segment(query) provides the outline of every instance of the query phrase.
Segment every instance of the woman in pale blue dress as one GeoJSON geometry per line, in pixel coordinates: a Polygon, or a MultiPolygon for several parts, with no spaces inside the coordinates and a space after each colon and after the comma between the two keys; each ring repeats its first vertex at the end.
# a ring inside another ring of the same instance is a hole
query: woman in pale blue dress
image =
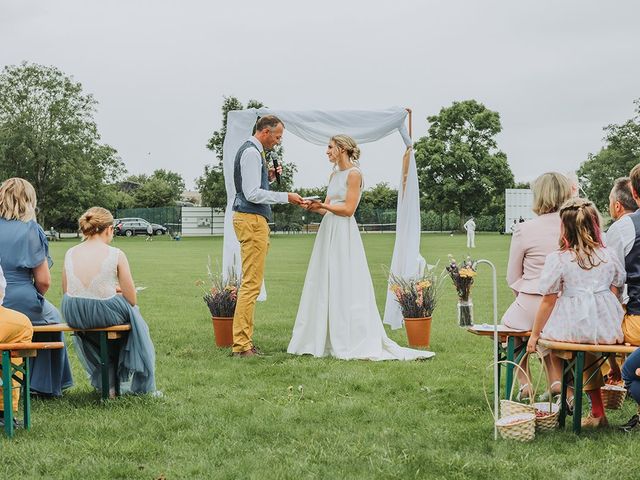
{"type": "MultiPolygon", "coordinates": [[[[33,325],[55,324],[61,322],[60,312],[43,297],[50,285],[50,269],[51,261],[48,251],[48,243],[44,232],[35,219],[36,195],[33,186],[22,178],[9,178],[0,185],[0,242],[1,264],[7,284],[3,306],[27,315],[33,325]]],[[[31,391],[42,396],[61,396],[63,390],[73,385],[66,348],[58,350],[41,350],[31,363],[31,391]]],[[[33,341],[64,341],[63,332],[33,334],[33,341]]]]}
{"type": "MultiPolygon", "coordinates": [[[[140,313],[137,303],[136,291],[126,256],[122,251],[109,245],[113,238],[113,217],[107,209],[93,206],[79,218],[79,225],[85,241],[66,252],[63,273],[63,293],[62,310],[64,318],[71,327],[82,329],[99,328],[130,323],[131,329],[125,343],[121,348],[116,371],[112,372],[110,396],[115,396],[114,374],[123,384],[121,392],[126,393],[155,393],[155,352],[146,323],[140,313]]],[[[81,337],[74,336],[74,343],[80,359],[88,374],[92,385],[99,390],[101,384],[99,351],[96,340],[85,334],[81,337]]]]}

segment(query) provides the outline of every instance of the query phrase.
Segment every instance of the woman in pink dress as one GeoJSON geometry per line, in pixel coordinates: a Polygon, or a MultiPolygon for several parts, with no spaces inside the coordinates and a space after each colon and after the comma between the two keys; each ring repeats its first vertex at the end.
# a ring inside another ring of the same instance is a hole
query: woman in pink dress
{"type": "MultiPolygon", "coordinates": [[[[565,175],[555,172],[541,174],[532,184],[533,198],[533,211],[539,216],[526,222],[518,224],[514,230],[511,242],[507,274],[507,281],[515,296],[515,300],[507,310],[502,319],[502,324],[515,329],[528,331],[532,329],[536,314],[542,298],[539,292],[538,283],[547,255],[556,250],[560,235],[561,223],[558,211],[563,203],[570,198],[572,194],[570,182],[565,175]]],[[[548,356],[547,365],[549,373],[549,387],[551,394],[559,393],[561,376],[560,361],[554,356],[548,356]]],[[[523,373],[518,369],[517,374],[520,385],[518,399],[528,398],[531,394],[531,389],[523,373]]],[[[526,358],[522,366],[527,371],[526,358]]]]}

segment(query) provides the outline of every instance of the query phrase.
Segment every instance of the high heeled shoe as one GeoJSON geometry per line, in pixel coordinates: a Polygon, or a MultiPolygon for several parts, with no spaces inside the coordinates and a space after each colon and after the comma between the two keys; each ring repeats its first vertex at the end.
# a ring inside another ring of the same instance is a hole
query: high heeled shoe
{"type": "Polygon", "coordinates": [[[560,392],[553,393],[554,386],[561,387],[561,381],[553,381],[549,387],[549,389],[540,395],[538,401],[541,402],[548,402],[551,397],[552,404],[559,402],[560,392]]]}
{"type": "Polygon", "coordinates": [[[524,384],[520,385],[519,390],[516,396],[516,401],[521,402],[527,402],[530,400],[531,396],[531,392],[529,388],[529,384],[524,384]],[[526,388],[526,393],[525,391],[526,388]]]}

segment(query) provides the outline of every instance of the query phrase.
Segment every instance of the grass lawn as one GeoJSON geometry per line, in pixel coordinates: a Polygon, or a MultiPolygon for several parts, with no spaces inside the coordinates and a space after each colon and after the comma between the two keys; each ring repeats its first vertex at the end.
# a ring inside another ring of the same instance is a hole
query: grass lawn
{"type": "MultiPolygon", "coordinates": [[[[222,238],[188,238],[176,243],[164,237],[146,243],[142,237],[119,239],[113,244],[127,252],[137,284],[148,288],[139,294],[140,308],[150,327],[157,353],[157,383],[165,398],[125,397],[101,404],[97,393],[92,391],[71,346],[70,355],[76,385],[60,400],[33,401],[33,426],[30,432],[19,430],[13,440],[0,439],[0,478],[110,479],[299,478],[337,479],[490,478],[554,479],[607,477],[636,478],[637,435],[620,433],[613,429],[574,436],[568,427],[565,432],[542,434],[529,444],[493,440],[492,420],[482,394],[482,375],[491,385],[491,342],[456,327],[455,291],[448,281],[434,318],[431,349],[438,354],[427,362],[389,362],[343,361],[289,356],[286,352],[313,242],[314,235],[274,235],[267,263],[268,302],[258,303],[254,341],[269,355],[265,358],[236,359],[214,345],[211,319],[194,281],[205,278],[207,257],[221,258],[222,238]]],[[[499,311],[504,312],[512,297],[504,281],[509,243],[508,236],[477,234],[475,256],[493,261],[498,269],[499,311]]],[[[363,237],[381,311],[384,305],[386,281],[382,265],[389,265],[395,236],[388,234],[368,234],[363,237]]],[[[422,252],[429,263],[446,262],[448,252],[459,257],[466,253],[464,236],[432,235],[422,237],[422,252]]],[[[490,269],[482,265],[473,291],[476,323],[492,322],[490,269]]],[[[75,241],[52,242],[53,284],[48,299],[60,306],[60,274],[64,253],[75,241]]],[[[636,408],[629,399],[622,410],[608,414],[612,425],[624,423],[636,408]]],[[[389,331],[393,339],[406,346],[405,330],[389,331]]]]}

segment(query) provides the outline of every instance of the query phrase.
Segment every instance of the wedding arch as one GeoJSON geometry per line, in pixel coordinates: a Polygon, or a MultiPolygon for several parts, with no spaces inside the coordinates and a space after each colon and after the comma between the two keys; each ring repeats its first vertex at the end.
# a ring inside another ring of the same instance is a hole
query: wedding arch
{"type": "MultiPolygon", "coordinates": [[[[227,206],[225,214],[223,248],[223,272],[228,272],[232,269],[241,274],[240,246],[233,228],[232,207],[236,193],[233,174],[235,155],[240,146],[251,134],[257,118],[270,114],[277,115],[284,123],[287,131],[315,145],[326,145],[332,136],[339,133],[347,134],[359,143],[374,142],[397,131],[401,136],[407,148],[399,164],[400,178],[397,208],[396,235],[390,270],[395,275],[410,279],[422,273],[426,264],[420,253],[420,213],[417,171],[410,132],[411,120],[411,111],[397,106],[388,109],[369,111],[354,110],[336,111],[288,111],[264,108],[233,111],[228,112],[226,137],[223,146],[223,164],[227,198],[227,206]],[[407,116],[409,121],[409,130],[406,124],[407,116]]],[[[383,321],[395,329],[402,327],[403,320],[400,308],[388,288],[383,321]]],[[[267,299],[264,285],[259,299],[267,299]]],[[[366,179],[366,167],[363,172],[366,179]]]]}

